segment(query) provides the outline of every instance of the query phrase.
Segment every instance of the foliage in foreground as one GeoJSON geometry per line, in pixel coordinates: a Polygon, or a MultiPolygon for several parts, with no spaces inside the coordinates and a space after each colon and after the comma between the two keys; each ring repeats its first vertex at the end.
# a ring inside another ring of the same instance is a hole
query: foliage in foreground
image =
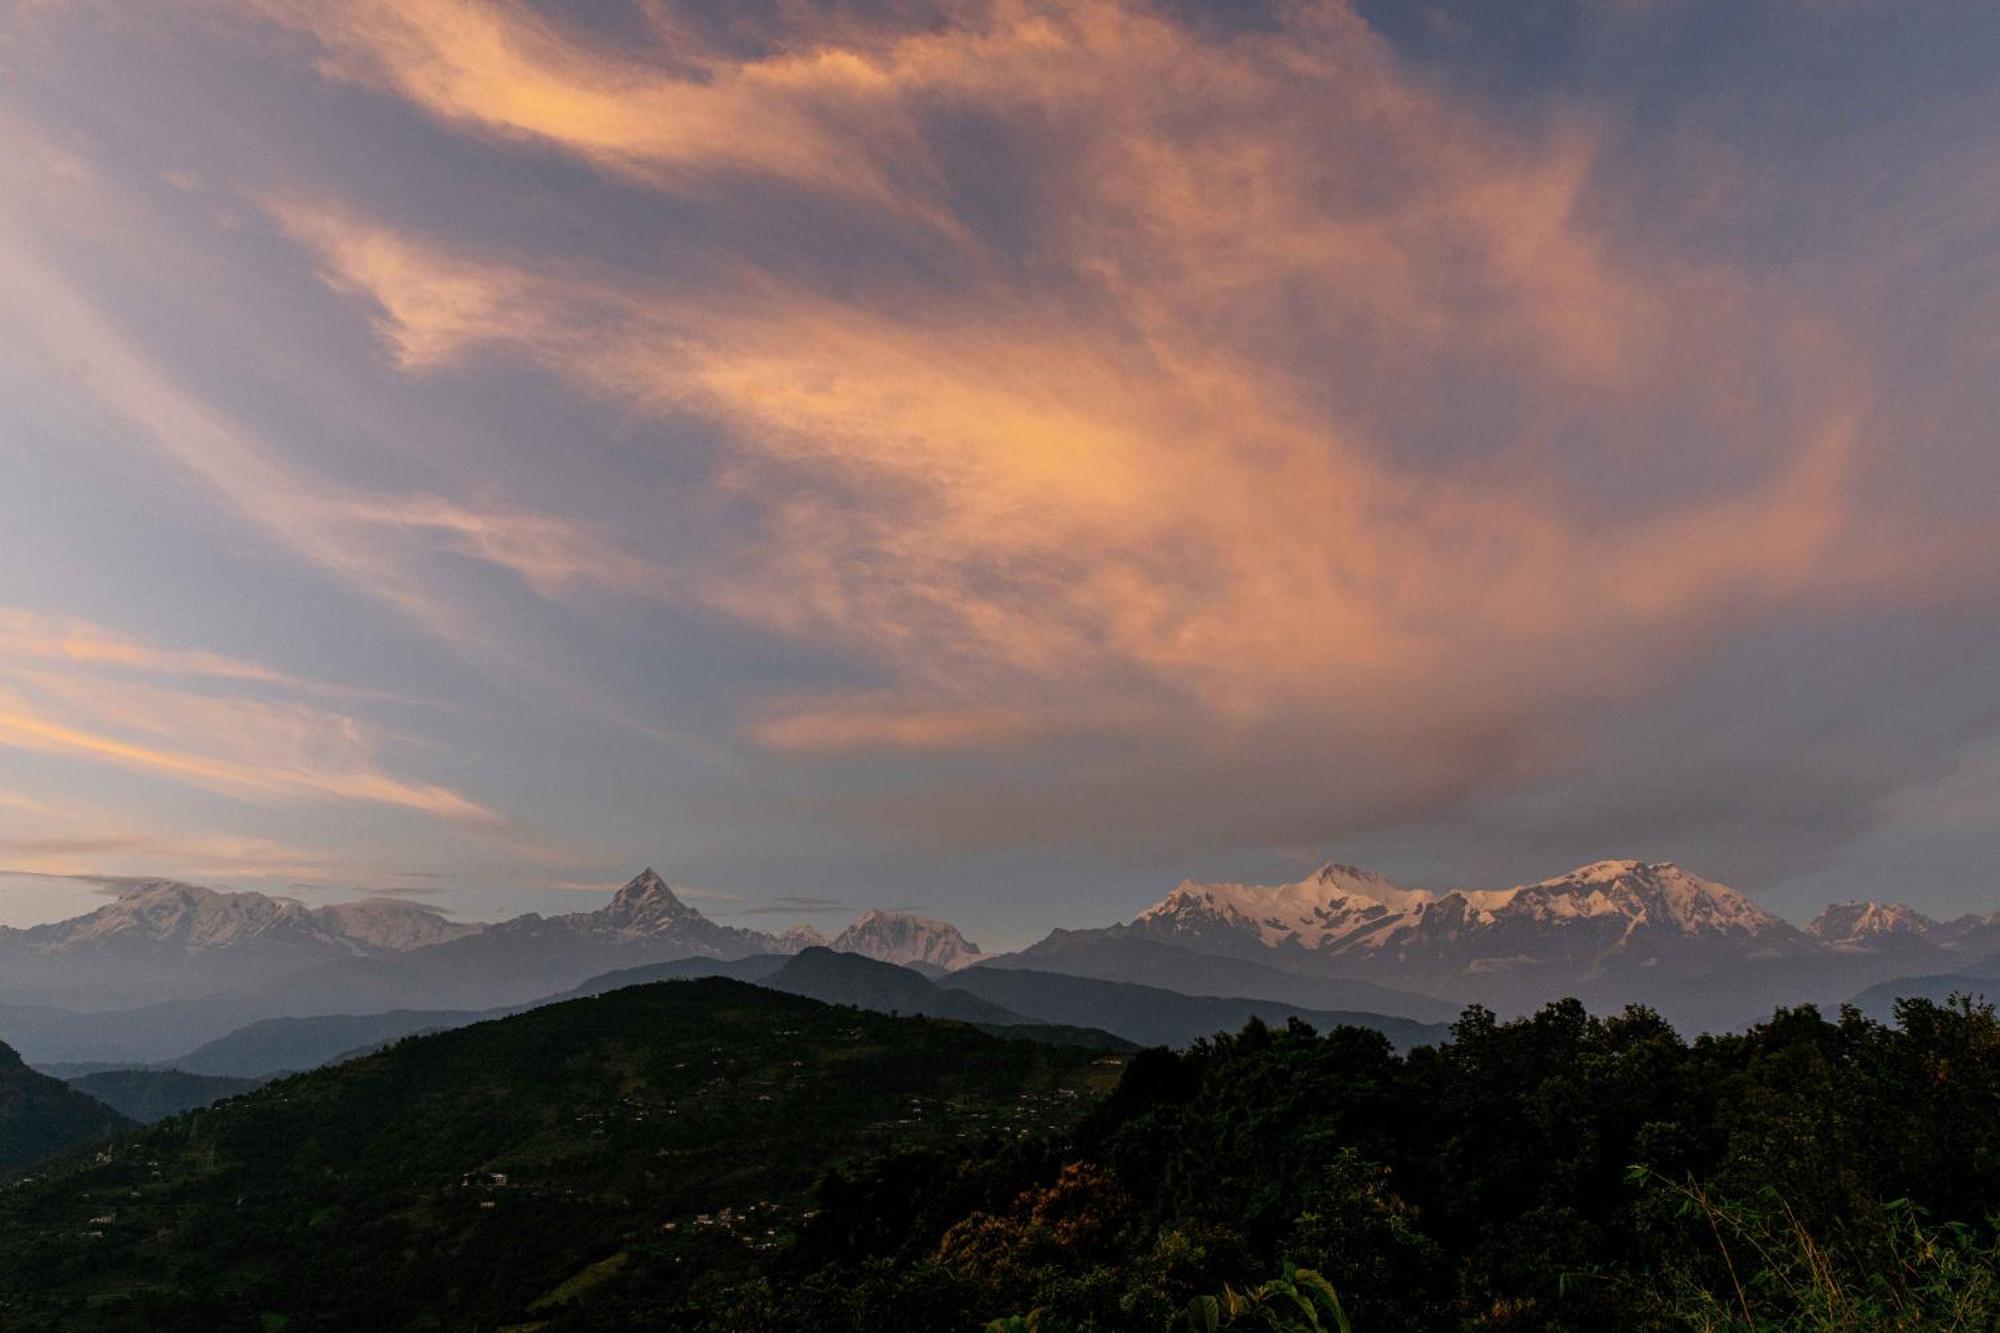
{"type": "Polygon", "coordinates": [[[1829,1022],[1811,1009],[1787,1010],[1749,1034],[1685,1041],[1647,1010],[1599,1020],[1568,1001],[1513,1023],[1470,1010],[1447,1045],[1398,1057],[1366,1032],[1248,1029],[1178,1055],[1151,1051],[1133,1062],[1119,1088],[1040,1177],[1010,1177],[1011,1202],[937,1223],[921,1201],[902,1228],[891,1215],[911,1198],[1004,1194],[970,1162],[941,1173],[913,1155],[828,1182],[828,1210],[794,1253],[762,1325],[716,1320],[715,1328],[977,1328],[1008,1312],[1031,1312],[1037,1333],[1194,1329],[1231,1328],[1398,1330],[1932,1330],[2000,1328],[2000,1261],[1991,1214],[2000,1208],[2000,1026],[1990,1008],[1908,1003],[1892,1029],[1847,1012],[1829,1022]],[[1308,1319],[1277,1292],[1304,1272],[1326,1282],[1341,1306],[1308,1319]]]}
{"type": "Polygon", "coordinates": [[[1813,1333],[2000,1328],[1994,1213],[2000,1210],[2000,1024],[1989,1007],[1906,1003],[1895,1027],[1797,1008],[1746,1034],[1685,1040],[1645,1009],[1600,1019],[1567,1001],[1511,1023],[1471,1009],[1444,1045],[1399,1056],[1374,1032],[1253,1025],[1188,1049],[1120,1059],[988,1038],[952,1025],[856,1014],[726,983],[651,987],[417,1042],[178,1120],[120,1147],[109,1164],[71,1163],[31,1188],[0,1191],[0,1326],[75,1329],[435,1328],[785,1330],[1147,1333],[1684,1329],[1813,1333]],[[773,1206],[747,1225],[694,1225],[696,1215],[753,1198],[773,1206]],[[81,1241],[78,1219],[100,1207],[115,1219],[81,1241]]]}

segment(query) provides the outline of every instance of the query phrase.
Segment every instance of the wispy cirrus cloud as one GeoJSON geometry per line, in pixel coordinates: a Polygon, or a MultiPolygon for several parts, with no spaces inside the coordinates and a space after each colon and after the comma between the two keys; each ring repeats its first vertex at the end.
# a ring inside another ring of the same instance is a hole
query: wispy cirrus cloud
{"type": "Polygon", "coordinates": [[[142,643],[75,617],[46,615],[18,607],[0,607],[0,655],[14,661],[35,658],[87,668],[128,668],[142,671],[314,689],[331,687],[289,676],[258,664],[199,649],[164,647],[142,643]]]}
{"type": "MultiPolygon", "coordinates": [[[[936,881],[923,857],[1049,846],[1136,857],[1276,852],[1380,834],[1393,848],[1613,844],[1658,835],[1680,857],[1742,843],[1735,807],[1770,792],[1780,860],[1869,824],[1884,791],[1941,771],[1982,725],[1978,622],[2000,604],[1989,485],[1992,180],[1986,92],[1917,94],[1919,35],[1877,60],[1856,10],[1798,37],[1739,15],[1697,80],[1633,78],[1638,35],[1680,23],[1655,7],[1569,12],[1560,67],[1496,78],[1478,18],[1422,30],[1377,7],[957,0],[887,6],[528,5],[509,0],[204,0],[144,15],[107,4],[38,9],[8,91],[39,128],[0,129],[37,185],[0,198],[0,314],[130,438],[278,548],[421,628],[477,672],[525,679],[501,771],[534,775],[577,827],[654,829],[660,808],[729,810],[727,835],[691,816],[676,848],[709,842],[708,882],[781,882],[739,849],[746,835],[840,894],[876,875],[860,843],[918,844],[902,888],[936,881]],[[1963,662],[1920,745],[1887,762],[1863,703],[1807,702],[1851,649],[1796,649],[1881,622],[1866,680],[1905,681],[1917,660],[1963,662]],[[630,736],[701,736],[642,760],[556,727],[545,697],[584,701],[630,736]],[[1851,75],[1838,106],[1786,73],[1798,40],[1851,75]],[[703,807],[685,758],[746,779],[703,807]],[[155,340],[187,314],[208,315],[187,356],[155,340]],[[92,132],[45,132],[101,93],[92,132]],[[128,61],[176,73],[113,88],[128,61]],[[159,284],[193,254],[204,278],[159,284]]],[[[206,738],[220,720],[144,690],[237,700],[266,754],[307,754],[321,777],[387,776],[421,804],[416,748],[367,724],[356,746],[319,727],[367,702],[295,681],[200,673],[48,625],[0,626],[25,671],[85,670],[88,700],[44,678],[9,685],[19,744],[140,747],[85,761],[159,773],[190,758],[224,767],[173,779],[271,806],[379,799],[270,788],[262,763],[206,738]]],[[[551,872],[590,878],[617,864],[592,853],[551,872]]],[[[1447,873],[1545,874],[1542,862],[1447,873]]]]}
{"type": "MultiPolygon", "coordinates": [[[[729,431],[736,452],[717,484],[759,514],[760,531],[696,586],[703,601],[789,635],[839,642],[895,674],[899,694],[778,703],[752,721],[752,736],[785,751],[976,748],[1065,732],[1155,731],[1188,701],[1230,725],[1454,708],[1474,735],[1483,716],[1630,688],[1670,649],[1745,608],[1870,578],[1837,543],[1851,516],[1846,481],[1867,404],[1843,381],[1838,338],[1800,334],[1800,362],[1831,391],[1785,421],[1715,419],[1716,448],[1757,447],[1741,480],[1626,508],[1610,546],[1535,462],[1538,441],[1510,422],[1461,470],[1403,462],[1398,444],[1319,395],[1309,371],[1330,345],[1424,384],[1496,354],[1537,394],[1611,393],[1625,408],[1663,403],[1687,372],[1737,382],[1727,359],[1668,336],[1697,301],[1752,338],[1754,298],[1724,272],[1631,270],[1575,211],[1592,152],[1588,136],[1566,130],[1544,143],[1493,134],[1400,79],[1366,29],[1342,19],[1214,47],[1144,9],[1086,6],[1069,21],[1023,17],[923,39],[922,78],[886,75],[877,95],[920,124],[925,99],[945,85],[999,119],[1033,108],[1080,122],[1064,212],[1038,240],[1038,263],[1066,275],[1057,292],[1023,290],[1007,275],[944,293],[840,292],[735,262],[726,287],[684,290],[639,275],[481,256],[330,208],[283,202],[274,211],[339,291],[361,297],[403,367],[433,373],[482,351],[527,359],[632,408],[706,414],[729,431]],[[1344,115],[1303,114],[1308,86],[1353,101],[1344,115]],[[1303,292],[1321,304],[1262,329],[1303,292]]],[[[1635,466],[1678,466],[1637,441],[1635,466]]],[[[851,157],[880,147],[856,132],[851,157]]]]}
{"type": "MultiPolygon", "coordinates": [[[[1916,501],[1884,506],[1887,423],[1867,336],[1813,293],[1727,256],[1642,245],[1604,186],[1607,127],[1577,106],[1529,123],[1496,121],[1402,66],[1380,36],[1343,6],[1294,7],[1238,29],[1108,0],[1062,7],[999,2],[943,6],[927,23],[867,22],[810,7],[722,36],[682,14],[651,53],[614,52],[577,28],[509,6],[412,6],[382,25],[275,3],[253,8],[316,42],[325,73],[402,98],[456,131],[556,149],[662,194],[735,210],[748,190],[821,198],[882,246],[882,279],[851,281],[843,252],[738,243],[660,272],[605,256],[487,247],[295,193],[266,203],[331,288],[359,301],[397,366],[420,378],[522,363],[659,422],[706,418],[728,444],[711,491],[753,519],[664,590],[806,645],[838,647],[885,684],[784,692],[743,706],[746,737],[790,758],[978,756],[1000,768],[917,798],[975,842],[1058,837],[1172,809],[1184,827],[1291,840],[1403,820],[1562,771],[1587,751],[1605,710],[1642,707],[1719,642],[1768,616],[1932,597],[1939,570],[1990,565],[1977,521],[1907,523],[1916,501]],[[1088,817],[1068,782],[1009,784],[1010,765],[1080,746],[1120,793],[1088,817]],[[966,122],[1008,148],[984,183],[950,170],[966,122]],[[1197,774],[1259,794],[1234,814],[1198,789],[1197,774]],[[1121,746],[1159,757],[1135,771],[1103,758],[1121,746]],[[931,244],[950,254],[949,277],[931,277],[931,244]]],[[[818,798],[866,824],[898,819],[899,801],[855,790],[818,798]]]]}
{"type": "Polygon", "coordinates": [[[792,895],[775,897],[741,909],[739,914],[746,916],[771,915],[823,915],[853,911],[851,904],[839,899],[808,895],[792,895]]]}
{"type": "Polygon", "coordinates": [[[315,683],[217,653],[151,645],[72,617],[52,618],[11,608],[0,612],[0,746],[111,766],[255,800],[325,800],[389,805],[456,821],[500,823],[500,815],[448,787],[398,776],[381,766],[382,735],[355,717],[308,702],[214,691],[215,683],[274,688],[296,695],[327,693],[315,683]]]}
{"type": "MultiPolygon", "coordinates": [[[[0,234],[0,270],[19,297],[18,308],[55,358],[90,367],[86,388],[101,403],[280,545],[405,612],[422,627],[450,641],[478,642],[481,630],[426,578],[426,559],[440,550],[466,555],[508,571],[539,592],[554,593],[580,585],[641,589],[658,573],[578,523],[514,507],[422,494],[365,494],[301,472],[261,444],[250,432],[162,372],[139,347],[23,247],[8,245],[0,234]]],[[[108,645],[76,645],[73,651],[112,651],[108,645]]]]}
{"type": "Polygon", "coordinates": [[[144,879],[167,875],[190,880],[279,879],[328,871],[329,859],[274,840],[216,834],[176,833],[121,826],[117,818],[98,813],[75,832],[48,834],[0,833],[0,875],[24,875],[78,880],[115,888],[144,879]]]}

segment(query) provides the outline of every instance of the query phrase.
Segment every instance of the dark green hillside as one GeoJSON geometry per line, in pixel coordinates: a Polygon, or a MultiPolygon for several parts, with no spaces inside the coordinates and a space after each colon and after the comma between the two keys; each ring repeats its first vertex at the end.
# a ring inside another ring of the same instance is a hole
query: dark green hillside
{"type": "Polygon", "coordinates": [[[547,997],[552,1000],[578,998],[624,987],[661,981],[720,977],[760,984],[789,961],[789,954],[757,954],[730,960],[693,957],[620,969],[591,977],[559,995],[547,997]]]}
{"type": "Polygon", "coordinates": [[[137,1123],[147,1124],[253,1090],[263,1080],[195,1074],[176,1069],[121,1069],[91,1073],[68,1080],[69,1086],[105,1104],[137,1123]]]}
{"type": "Polygon", "coordinates": [[[72,1158],[37,1185],[0,1192],[0,1325],[10,1329],[313,1329],[484,1328],[531,1322],[558,1329],[643,1308],[657,1315],[740,1277],[794,1231],[821,1172],[885,1148],[991,1146],[1071,1122],[1119,1074],[1119,1061],[1095,1053],[996,1039],[963,1026],[862,1014],[717,978],[630,988],[401,1043],[361,1060],[272,1083],[255,1093],[160,1125],[119,1145],[109,1163],[72,1158]]]}
{"type": "Polygon", "coordinates": [[[1365,1012],[1312,1010],[1268,1000],[1190,995],[1154,987],[1016,968],[973,967],[951,974],[937,983],[942,988],[966,992],[1030,1018],[1052,1023],[1093,1024],[1141,1045],[1185,1046],[1201,1038],[1238,1030],[1253,1017],[1277,1027],[1297,1018],[1322,1030],[1346,1025],[1381,1031],[1399,1050],[1440,1042],[1448,1036],[1448,1026],[1365,1012]]]}
{"type": "Polygon", "coordinates": [[[396,1010],[378,1014],[283,1017],[252,1022],[170,1061],[174,1067],[202,1074],[249,1078],[313,1069],[356,1050],[416,1034],[461,1026],[489,1016],[470,1011],[396,1010]]]}
{"type": "Polygon", "coordinates": [[[841,1178],[826,1189],[827,1207],[770,1283],[709,1327],[720,1329],[978,1329],[989,1324],[1046,1333],[1320,1330],[1290,1297],[1293,1266],[1330,1281],[1356,1333],[1667,1333],[1940,1333],[2000,1328],[2000,1021],[1990,1008],[1906,1002],[1891,1029],[1849,1012],[1830,1022],[1808,1007],[1783,1012],[1745,1035],[1684,1040],[1648,1010],[1598,1020],[1572,999],[1512,1023],[1469,1010],[1444,1044],[1398,1056],[1378,1033],[1255,1025],[1178,1053],[1155,1049],[1133,1057],[1119,1086],[1053,1160],[912,1153],[841,1178]]]}
{"type": "Polygon", "coordinates": [[[61,1081],[28,1068],[12,1048],[0,1042],[0,1172],[20,1167],[77,1145],[103,1139],[129,1126],[131,1122],[107,1105],[71,1088],[61,1081]]]}
{"type": "Polygon", "coordinates": [[[1122,1057],[991,1037],[958,1022],[891,1018],[718,979],[636,986],[406,1042],[36,1168],[36,1178],[0,1189],[0,1329],[36,1331],[689,1330],[693,1333],[973,1333],[993,1326],[1050,1333],[1181,1333],[1206,1328],[1302,1333],[1336,1326],[1326,1281],[1357,1333],[1599,1333],[1603,1330],[1938,1333],[2000,1328],[2000,1017],[1973,1003],[1904,1002],[1894,1026],[1800,1007],[1744,1034],[1684,1040],[1649,1010],[1596,1019],[1572,999],[1511,1023],[1468,1010],[1442,1044],[1399,1053],[1381,1032],[1290,1023],[1122,1057]]]}
{"type": "Polygon", "coordinates": [[[1873,985],[1857,995],[1848,1003],[1869,1017],[1885,1022],[1892,1018],[1899,1000],[1917,998],[1941,1004],[1954,995],[1968,995],[1980,1000],[2000,997],[2000,981],[1972,974],[1954,973],[1903,977],[1873,985]]]}
{"type": "Polygon", "coordinates": [[[953,1019],[972,1023],[1005,1025],[1024,1021],[1023,1016],[975,995],[944,989],[914,970],[854,954],[816,947],[804,950],[759,984],[792,994],[803,995],[829,1003],[852,1005],[877,1012],[909,1014],[953,1019]]]}

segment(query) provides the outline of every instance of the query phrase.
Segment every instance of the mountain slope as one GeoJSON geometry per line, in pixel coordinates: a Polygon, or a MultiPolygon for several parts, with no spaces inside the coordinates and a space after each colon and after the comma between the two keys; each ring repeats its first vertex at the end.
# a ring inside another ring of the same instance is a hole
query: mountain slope
{"type": "Polygon", "coordinates": [[[861,1154],[1066,1128],[1120,1073],[1118,1060],[1097,1053],[991,1038],[965,1026],[855,1012],[718,978],[630,987],[408,1042],[359,1060],[289,1079],[141,1133],[103,1162],[71,1161],[31,1188],[0,1192],[0,1301],[12,1330],[193,1326],[217,1291],[248,1321],[304,1329],[489,1328],[548,1320],[563,1311],[601,1327],[654,1326],[696,1284],[740,1280],[761,1247],[791,1234],[822,1175],[861,1154]],[[53,1261],[76,1247],[75,1224],[101,1210],[115,1196],[115,1215],[90,1242],[88,1267],[53,1261]]]}
{"type": "Polygon", "coordinates": [[[978,946],[966,940],[957,928],[947,923],[911,914],[872,910],[863,914],[830,942],[832,949],[904,966],[922,965],[927,969],[950,970],[975,962],[982,956],[978,946]]]}
{"type": "Polygon", "coordinates": [[[551,1001],[583,997],[625,987],[663,981],[718,977],[760,985],[790,961],[789,955],[759,954],[730,960],[695,957],[620,969],[594,976],[557,995],[550,997],[551,1001]]]}
{"type": "Polygon", "coordinates": [[[261,1085],[261,1079],[207,1076],[176,1069],[125,1069],[96,1072],[67,1080],[70,1087],[105,1104],[136,1123],[148,1124],[249,1091],[261,1085]]]}
{"type": "Polygon", "coordinates": [[[484,1016],[478,1011],[440,1010],[394,1010],[374,1015],[325,1015],[268,1019],[254,1022],[165,1062],[173,1068],[200,1075],[254,1078],[313,1069],[348,1052],[417,1033],[462,1026],[484,1016]]]}
{"type": "Polygon", "coordinates": [[[1967,996],[1978,1002],[2000,1001],[2000,977],[1970,973],[1944,973],[1899,977],[1877,983],[1854,995],[1848,1002],[1866,1016],[1885,1023],[1894,1021],[1896,1001],[1907,998],[1923,999],[1942,1005],[1957,995],[1967,996]]]}
{"type": "Polygon", "coordinates": [[[1252,1016],[1279,1028],[1295,1017],[1322,1031],[1341,1026],[1362,1027],[1381,1032],[1400,1050],[1445,1040],[1449,1027],[1377,1014],[1309,1009],[1273,1001],[1238,997],[1190,996],[1159,988],[1018,969],[969,968],[939,981],[941,987],[965,991],[1022,1016],[1044,1022],[1098,1028],[1143,1046],[1185,1047],[1200,1038],[1239,1031],[1252,1016]]]}
{"type": "Polygon", "coordinates": [[[228,893],[175,881],[149,880],[125,886],[113,902],[80,917],[25,929],[0,928],[0,984],[6,994],[96,1004],[212,992],[274,979],[320,961],[355,955],[384,955],[426,947],[477,933],[481,927],[452,921],[420,905],[385,898],[313,909],[295,901],[252,892],[228,893]]]}
{"type": "Polygon", "coordinates": [[[1329,864],[1295,885],[1183,884],[1132,922],[1134,932],[1211,951],[1304,956],[1439,978],[1549,963],[1598,965],[1615,958],[1638,962],[1693,945],[1729,956],[1810,948],[1800,931],[1731,890],[1664,862],[1605,861],[1512,889],[1431,891],[1407,889],[1354,867],[1329,864]]]}
{"type": "Polygon", "coordinates": [[[372,1014],[335,1014],[267,1019],[248,1024],[162,1064],[199,1074],[254,1078],[309,1070],[411,1035],[442,1031],[509,1015],[542,1003],[555,1003],[634,985],[717,976],[755,982],[767,977],[788,960],[778,955],[755,955],[739,960],[691,958],[598,974],[565,991],[521,1004],[480,1010],[395,1010],[372,1014]]]}
{"type": "Polygon", "coordinates": [[[1434,891],[1408,888],[1354,867],[1329,863],[1298,883],[1270,886],[1184,883],[1127,925],[1092,933],[1099,939],[1141,937],[1207,954],[1247,959],[1306,975],[1360,979],[1426,991],[1459,1002],[1480,1001],[1508,1011],[1533,1008],[1556,996],[1574,994],[1596,1003],[1612,1003],[1659,975],[1689,980],[1750,962],[1829,956],[1828,947],[1725,886],[1700,878],[1671,863],[1623,860],[1594,863],[1546,880],[1505,889],[1434,891]]]}
{"type": "Polygon", "coordinates": [[[1209,954],[1138,935],[1125,926],[1098,930],[1057,930],[1025,950],[984,959],[971,970],[1018,969],[1150,986],[1195,996],[1239,996],[1311,1008],[1365,1011],[1423,1022],[1444,1022],[1456,1017],[1460,1007],[1440,998],[1360,979],[1311,975],[1248,958],[1209,954]]]}
{"type": "Polygon", "coordinates": [[[0,1005],[0,1039],[18,1041],[36,1062],[109,1061],[150,1064],[179,1058],[193,1049],[262,1019],[387,1013],[394,1010],[485,1011],[535,1002],[613,970],[695,955],[726,958],[770,952],[774,937],[717,925],[683,902],[650,870],[636,877],[598,910],[547,917],[531,914],[404,953],[353,949],[338,957],[232,985],[227,968],[212,975],[212,992],[141,1005],[76,1012],[43,1005],[0,1005]]]}
{"type": "Polygon", "coordinates": [[[1863,947],[1883,940],[1901,938],[1918,939],[1928,937],[1938,929],[1938,923],[1903,903],[1885,904],[1873,901],[1828,904],[1805,928],[1807,933],[1830,944],[1863,947]]]}
{"type": "Polygon", "coordinates": [[[897,1013],[1003,1026],[1027,1021],[1023,1016],[971,994],[945,989],[911,969],[858,955],[813,947],[795,956],[759,985],[833,1004],[850,1005],[880,1013],[897,1013]]]}
{"type": "Polygon", "coordinates": [[[59,1081],[29,1068],[12,1048],[0,1043],[0,1172],[10,1171],[74,1147],[110,1137],[133,1123],[110,1107],[59,1081]]]}
{"type": "Polygon", "coordinates": [[[320,966],[286,979],[263,1003],[278,1003],[277,1013],[359,1012],[395,1008],[483,1009],[535,1000],[613,969],[692,956],[731,958],[777,951],[774,936],[718,925],[681,900],[650,867],[620,888],[606,906],[590,911],[545,917],[531,913],[492,925],[479,933],[389,958],[355,958],[320,966]]]}
{"type": "Polygon", "coordinates": [[[1870,901],[1829,904],[1807,928],[1807,932],[1833,946],[1849,950],[1900,947],[1913,954],[1928,948],[1940,957],[1953,955],[1983,959],[2000,951],[2000,913],[1968,914],[1946,921],[1935,920],[1902,903],[1870,901]]]}
{"type": "Polygon", "coordinates": [[[43,1060],[162,1059],[259,1018],[413,1008],[481,1009],[533,1000],[615,968],[693,955],[723,958],[793,950],[796,940],[717,924],[683,901],[649,868],[595,909],[546,917],[531,913],[488,926],[452,922],[427,908],[386,898],[315,909],[258,893],[227,893],[160,880],[130,886],[116,901],[85,916],[24,931],[0,929],[0,1037],[17,1030],[43,1060]]]}

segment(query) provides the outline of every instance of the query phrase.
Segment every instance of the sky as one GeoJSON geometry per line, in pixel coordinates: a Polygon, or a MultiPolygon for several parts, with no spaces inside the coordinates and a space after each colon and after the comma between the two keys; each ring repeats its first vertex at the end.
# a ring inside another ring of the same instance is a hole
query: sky
{"type": "Polygon", "coordinates": [[[0,871],[0,923],[71,915],[118,876],[159,875],[324,901],[388,892],[473,918],[577,909],[648,864],[718,920],[773,927],[896,906],[948,917],[989,947],[1127,917],[1183,877],[1282,882],[1331,857],[1420,885],[1510,885],[1611,856],[1674,860],[1800,920],[1831,899],[1896,898],[1937,914],[2000,909],[2000,11],[1987,4],[1014,2],[511,3],[506,0],[0,0],[0,871]]]}

